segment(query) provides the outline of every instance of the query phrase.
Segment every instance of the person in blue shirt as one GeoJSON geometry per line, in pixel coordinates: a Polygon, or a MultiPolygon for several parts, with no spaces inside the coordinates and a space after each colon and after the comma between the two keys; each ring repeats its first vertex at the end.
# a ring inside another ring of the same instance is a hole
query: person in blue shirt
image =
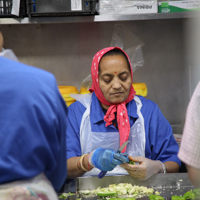
{"type": "Polygon", "coordinates": [[[130,175],[135,178],[141,180],[145,180],[157,173],[167,173],[179,172],[179,168],[181,163],[177,156],[178,146],[173,136],[171,127],[169,123],[165,118],[156,104],[150,100],[148,100],[141,96],[137,96],[132,86],[133,78],[131,63],[127,54],[120,47],[109,47],[103,49],[96,53],[93,59],[91,68],[92,86],[90,89],[90,94],[79,96],[72,96],[78,100],[69,107],[67,122],[67,155],[68,179],[73,179],[79,176],[97,176],[102,171],[108,171],[106,175],[130,175]],[[128,145],[123,150],[121,155],[116,152],[125,141],[129,141],[128,145]],[[134,161],[138,164],[132,165],[128,163],[129,159],[134,161]]]}
{"type": "Polygon", "coordinates": [[[6,57],[17,59],[12,50],[5,50],[1,53],[2,45],[2,40],[0,40],[0,200],[15,199],[25,199],[57,200],[57,195],[55,191],[59,191],[65,180],[67,175],[66,164],[66,140],[65,142],[67,109],[66,105],[59,92],[55,77],[50,73],[38,68],[29,66],[13,60],[5,58],[6,57]]]}

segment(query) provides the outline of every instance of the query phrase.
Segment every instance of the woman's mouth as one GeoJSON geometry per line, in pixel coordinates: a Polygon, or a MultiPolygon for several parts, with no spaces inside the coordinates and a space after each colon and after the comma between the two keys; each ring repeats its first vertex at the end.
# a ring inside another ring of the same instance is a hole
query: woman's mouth
{"type": "Polygon", "coordinates": [[[120,96],[124,93],[122,92],[115,92],[117,93],[113,93],[110,95],[115,96],[120,96]]]}

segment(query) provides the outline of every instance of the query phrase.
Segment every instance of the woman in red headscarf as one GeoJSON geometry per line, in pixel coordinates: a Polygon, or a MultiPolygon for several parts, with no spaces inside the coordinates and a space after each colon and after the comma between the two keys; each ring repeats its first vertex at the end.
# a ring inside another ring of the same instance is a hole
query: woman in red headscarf
{"type": "Polygon", "coordinates": [[[151,101],[136,95],[132,86],[133,78],[131,63],[127,54],[120,47],[108,47],[97,52],[93,58],[91,70],[92,82],[91,93],[76,97],[77,101],[69,107],[68,115],[67,138],[67,156],[68,176],[69,180],[82,175],[89,176],[94,176],[98,175],[100,171],[108,171],[106,175],[122,175],[129,174],[134,177],[140,179],[146,179],[156,173],[162,173],[166,172],[166,167],[168,172],[178,172],[180,161],[177,156],[178,146],[173,136],[171,127],[160,111],[156,104],[151,101]],[[128,145],[123,149],[121,154],[116,152],[125,141],[129,141],[128,145]],[[140,164],[132,165],[127,163],[130,159],[140,164]]]}

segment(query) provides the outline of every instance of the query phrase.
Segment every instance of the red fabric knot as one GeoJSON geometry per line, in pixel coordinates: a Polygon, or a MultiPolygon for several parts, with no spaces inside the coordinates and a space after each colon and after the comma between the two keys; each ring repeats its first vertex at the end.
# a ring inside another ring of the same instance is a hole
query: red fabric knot
{"type": "MultiPolygon", "coordinates": [[[[128,140],[130,130],[130,126],[127,110],[124,102],[122,103],[117,105],[113,105],[109,107],[105,116],[104,115],[104,119],[106,122],[106,127],[112,124],[112,122],[115,118],[115,114],[114,114],[117,110],[117,120],[118,126],[120,137],[120,146],[126,141],[128,140]],[[128,121],[127,122],[125,125],[124,121],[128,121]]],[[[122,152],[125,152],[126,148],[124,148],[122,152]]]]}
{"type": "Polygon", "coordinates": [[[109,107],[105,116],[104,115],[104,120],[106,123],[106,127],[112,124],[112,122],[115,118],[115,114],[113,113],[117,112],[117,109],[115,105],[113,105],[109,107]]]}

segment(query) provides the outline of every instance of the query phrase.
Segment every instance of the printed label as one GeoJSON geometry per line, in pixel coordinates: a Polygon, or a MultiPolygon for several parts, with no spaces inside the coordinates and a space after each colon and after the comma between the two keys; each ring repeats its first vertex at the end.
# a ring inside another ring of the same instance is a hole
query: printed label
{"type": "Polygon", "coordinates": [[[152,5],[147,5],[139,3],[140,4],[136,4],[132,7],[136,7],[138,9],[152,9],[152,5]]]}
{"type": "Polygon", "coordinates": [[[159,6],[161,6],[163,8],[167,7],[172,6],[184,9],[190,9],[199,8],[200,6],[200,1],[198,0],[188,0],[190,1],[184,0],[186,1],[170,1],[168,2],[168,6],[165,6],[165,2],[159,2],[159,6]]]}
{"type": "Polygon", "coordinates": [[[71,0],[71,10],[73,11],[77,10],[76,11],[78,10],[81,11],[82,9],[82,0],[71,0]]]}
{"type": "Polygon", "coordinates": [[[113,1],[104,0],[100,0],[100,14],[128,14],[147,13],[157,13],[158,9],[157,0],[123,0],[123,3],[119,3],[117,0],[113,1]]]}

